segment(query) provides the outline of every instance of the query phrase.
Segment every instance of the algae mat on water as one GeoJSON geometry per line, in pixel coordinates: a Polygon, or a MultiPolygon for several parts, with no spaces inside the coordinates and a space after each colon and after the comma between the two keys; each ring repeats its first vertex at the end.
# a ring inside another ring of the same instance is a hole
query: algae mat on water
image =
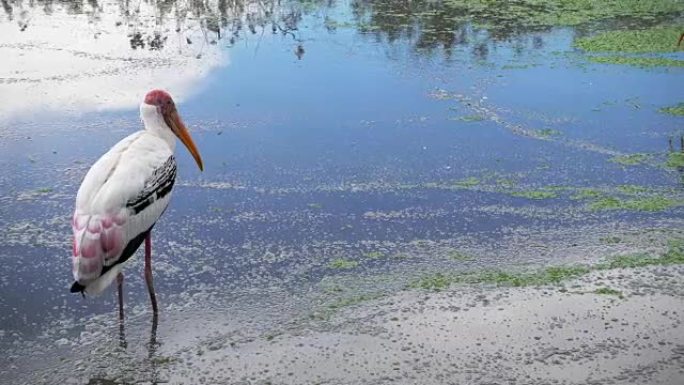
{"type": "Polygon", "coordinates": [[[661,27],[643,30],[622,30],[606,32],[590,37],[579,38],[575,42],[576,47],[588,52],[612,52],[635,53],[659,53],[674,52],[678,50],[677,42],[680,35],[683,30],[677,27],[661,27]]]}
{"type": "Polygon", "coordinates": [[[569,279],[580,277],[594,271],[606,270],[622,268],[632,268],[657,265],[669,265],[684,264],[684,239],[671,239],[668,243],[668,249],[661,255],[638,254],[622,255],[609,258],[604,262],[592,265],[553,266],[533,271],[516,271],[486,270],[467,272],[441,272],[430,275],[426,275],[411,283],[410,287],[437,291],[445,289],[455,284],[493,284],[499,286],[511,286],[516,287],[549,285],[558,284],[569,279]]]}
{"type": "MultiPolygon", "coordinates": [[[[599,52],[631,54],[648,54],[677,52],[678,48],[677,43],[682,29],[675,27],[657,27],[643,30],[620,30],[601,33],[591,37],[580,38],[575,41],[574,46],[588,52],[594,53],[599,52]]],[[[668,57],[650,56],[639,56],[611,55],[609,56],[591,56],[587,59],[593,62],[603,64],[609,64],[628,65],[640,67],[684,67],[684,61],[668,57]]]]}
{"type": "Polygon", "coordinates": [[[475,22],[488,24],[489,21],[498,23],[499,27],[503,27],[502,23],[506,25],[545,26],[573,26],[595,21],[617,18],[643,19],[650,20],[657,16],[672,16],[684,10],[684,2],[676,0],[654,0],[650,1],[634,0],[605,0],[601,1],[583,0],[553,0],[549,1],[535,0],[506,1],[468,0],[445,0],[445,6],[465,11],[470,14],[475,22]]]}

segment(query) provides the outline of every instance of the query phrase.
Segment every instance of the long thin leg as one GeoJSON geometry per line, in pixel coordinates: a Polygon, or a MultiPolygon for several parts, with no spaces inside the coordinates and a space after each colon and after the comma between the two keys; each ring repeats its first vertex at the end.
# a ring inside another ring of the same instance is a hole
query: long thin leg
{"type": "Polygon", "coordinates": [[[123,285],[124,277],[123,273],[119,272],[117,276],[118,301],[119,309],[118,307],[119,313],[119,320],[122,324],[123,323],[124,319],[123,296],[123,285]]]}
{"type": "Polygon", "coordinates": [[[118,293],[119,315],[119,343],[120,347],[125,349],[127,344],[126,343],[124,325],[124,320],[123,297],[123,287],[124,275],[120,272],[117,276],[117,289],[118,293]]]}
{"type": "Polygon", "coordinates": [[[154,315],[157,316],[158,312],[156,297],[153,285],[152,273],[151,262],[151,230],[147,235],[145,239],[145,272],[144,272],[150,298],[154,315]]]}

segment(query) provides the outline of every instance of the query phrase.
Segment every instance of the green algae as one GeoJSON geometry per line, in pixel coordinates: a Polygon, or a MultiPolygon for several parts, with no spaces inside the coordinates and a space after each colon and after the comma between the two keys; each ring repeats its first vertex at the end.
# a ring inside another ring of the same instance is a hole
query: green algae
{"type": "Polygon", "coordinates": [[[612,196],[608,196],[602,197],[589,204],[589,208],[594,211],[611,210],[643,211],[650,212],[662,211],[679,206],[684,205],[684,201],[672,199],[662,196],[656,195],[651,196],[646,196],[629,199],[624,199],[612,196]]]}
{"type": "Polygon", "coordinates": [[[629,195],[638,195],[642,194],[647,193],[652,190],[644,186],[634,185],[621,185],[617,187],[617,190],[622,193],[629,195]]]}
{"type": "Polygon", "coordinates": [[[363,256],[370,259],[378,259],[384,257],[385,255],[384,253],[377,251],[372,251],[370,252],[364,253],[363,256]]]}
{"type": "Polygon", "coordinates": [[[535,133],[535,137],[542,139],[546,139],[551,138],[551,137],[560,135],[561,133],[560,131],[553,129],[548,128],[544,129],[538,130],[535,133]]]}
{"type": "Polygon", "coordinates": [[[623,165],[628,166],[632,166],[642,164],[648,161],[649,157],[647,154],[639,153],[634,154],[622,155],[613,156],[609,161],[623,165]]]}
{"type": "Polygon", "coordinates": [[[593,293],[601,295],[605,295],[616,296],[620,298],[623,298],[623,294],[621,291],[607,287],[602,287],[593,291],[593,293]]]}
{"type": "Polygon", "coordinates": [[[538,66],[538,64],[528,63],[530,64],[507,64],[502,66],[501,69],[504,70],[526,69],[538,66]]]}
{"type": "Polygon", "coordinates": [[[679,0],[653,0],[649,1],[635,0],[605,0],[601,1],[583,0],[551,0],[547,1],[533,0],[520,0],[513,2],[501,0],[445,0],[446,6],[459,11],[461,15],[470,15],[477,24],[492,28],[509,28],[515,26],[537,27],[542,26],[574,26],[602,20],[612,19],[621,17],[650,20],[659,15],[666,16],[672,15],[683,10],[684,6],[679,0]]]}
{"type": "Polygon", "coordinates": [[[523,198],[535,200],[539,200],[557,198],[558,194],[554,191],[544,190],[531,190],[529,191],[519,191],[511,192],[510,195],[523,198]]]}
{"type": "Polygon", "coordinates": [[[588,52],[609,52],[632,53],[655,53],[676,52],[678,39],[681,33],[681,28],[676,27],[656,28],[641,30],[623,30],[604,32],[591,37],[587,37],[576,39],[574,46],[588,52]]]}
{"type": "Polygon", "coordinates": [[[323,208],[322,204],[318,203],[309,203],[308,202],[307,207],[312,209],[316,209],[318,210],[323,208]]]}
{"type": "Polygon", "coordinates": [[[597,56],[593,55],[588,57],[589,61],[600,64],[629,65],[643,68],[656,67],[684,67],[684,60],[670,59],[672,58],[656,57],[632,56],[622,56],[618,55],[612,56],[597,56]]]}
{"type": "Polygon", "coordinates": [[[479,179],[475,177],[469,177],[464,179],[453,182],[452,186],[456,188],[471,188],[476,186],[480,184],[481,183],[480,179],[479,179]]]}
{"type": "Polygon", "coordinates": [[[673,239],[668,242],[668,249],[661,255],[638,254],[622,255],[609,258],[604,262],[592,265],[556,266],[544,268],[534,271],[519,271],[485,270],[470,272],[447,273],[441,272],[425,275],[411,283],[408,287],[436,291],[440,291],[446,289],[455,284],[493,284],[499,286],[520,287],[558,284],[573,278],[581,277],[593,271],[597,271],[626,268],[633,268],[658,265],[667,265],[684,264],[684,239],[673,239]]]}
{"type": "Polygon", "coordinates": [[[577,190],[575,194],[573,194],[570,198],[574,200],[596,199],[604,195],[603,194],[600,190],[599,190],[591,188],[582,188],[577,190]]]}
{"type": "Polygon", "coordinates": [[[338,310],[347,307],[355,305],[371,300],[376,299],[382,296],[378,294],[359,294],[361,295],[356,295],[339,299],[327,305],[328,310],[338,310]]]}
{"type": "Polygon", "coordinates": [[[665,107],[659,109],[660,112],[672,115],[679,116],[684,116],[684,102],[683,102],[676,105],[665,107]]]}
{"type": "Polygon", "coordinates": [[[665,166],[669,168],[684,168],[684,153],[680,152],[671,152],[670,154],[669,152],[667,159],[665,163],[665,166]]]}
{"type": "Polygon", "coordinates": [[[553,266],[538,271],[528,272],[510,272],[498,270],[484,270],[476,272],[451,274],[439,273],[422,277],[411,285],[411,287],[437,291],[447,288],[453,284],[494,284],[498,286],[503,286],[522,287],[536,285],[554,284],[570,278],[578,277],[589,272],[589,268],[582,266],[553,266]]]}
{"type": "Polygon", "coordinates": [[[339,258],[341,259],[336,259],[330,262],[327,266],[332,269],[351,269],[356,267],[360,264],[356,261],[343,259],[339,258]]]}

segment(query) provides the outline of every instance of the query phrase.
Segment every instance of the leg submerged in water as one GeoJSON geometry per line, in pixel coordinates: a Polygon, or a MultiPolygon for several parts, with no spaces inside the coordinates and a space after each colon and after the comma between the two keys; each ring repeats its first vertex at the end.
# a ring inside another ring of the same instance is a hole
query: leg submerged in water
{"type": "Polygon", "coordinates": [[[151,262],[151,230],[147,235],[145,239],[145,269],[144,274],[149,293],[153,311],[155,317],[158,313],[158,308],[157,304],[156,297],[153,285],[152,273],[151,262]]]}

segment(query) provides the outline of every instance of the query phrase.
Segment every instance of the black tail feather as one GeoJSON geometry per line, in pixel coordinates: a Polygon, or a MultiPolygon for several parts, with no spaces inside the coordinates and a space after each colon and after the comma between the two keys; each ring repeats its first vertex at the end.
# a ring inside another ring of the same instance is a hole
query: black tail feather
{"type": "Polygon", "coordinates": [[[84,292],[85,290],[85,286],[82,285],[77,282],[74,282],[70,289],[71,294],[72,293],[76,293],[80,292],[81,293],[84,298],[85,296],[84,292]]]}

